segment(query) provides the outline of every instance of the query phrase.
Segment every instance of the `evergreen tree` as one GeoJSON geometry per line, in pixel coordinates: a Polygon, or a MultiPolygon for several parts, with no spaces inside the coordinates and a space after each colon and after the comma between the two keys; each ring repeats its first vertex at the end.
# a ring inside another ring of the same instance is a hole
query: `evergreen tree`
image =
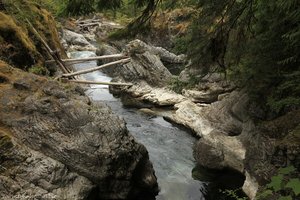
{"type": "Polygon", "coordinates": [[[119,8],[123,5],[123,1],[121,0],[98,0],[97,2],[97,6],[98,10],[103,10],[108,9],[115,10],[119,8]]]}
{"type": "Polygon", "coordinates": [[[240,86],[247,86],[252,95],[257,97],[261,100],[268,101],[269,106],[276,112],[286,111],[300,106],[300,67],[300,62],[299,58],[300,48],[300,2],[296,0],[230,0],[219,1],[201,0],[198,5],[199,14],[194,22],[190,32],[190,42],[194,48],[189,48],[188,53],[193,62],[194,67],[199,67],[204,74],[217,70],[229,73],[233,79],[239,81],[240,86]]]}
{"type": "Polygon", "coordinates": [[[143,6],[146,4],[146,6],[141,15],[134,20],[128,25],[128,29],[134,34],[139,28],[147,26],[149,21],[153,14],[155,10],[161,2],[163,0],[148,0],[147,3],[147,5],[145,0],[135,0],[137,5],[139,6],[143,6]]]}
{"type": "MultiPolygon", "coordinates": [[[[140,16],[139,16],[129,24],[125,35],[133,35],[149,25],[149,21],[160,4],[171,8],[177,4],[191,4],[196,5],[197,14],[191,27],[187,37],[187,53],[191,59],[194,67],[199,67],[204,75],[210,72],[219,71],[229,74],[232,79],[237,81],[241,87],[246,86],[252,95],[262,98],[269,104],[272,109],[278,112],[300,106],[300,88],[299,84],[300,76],[300,62],[299,58],[300,50],[300,0],[226,0],[222,1],[200,0],[191,0],[177,1],[169,0],[165,1],[161,0],[130,0],[130,3],[134,4],[134,8],[142,8],[143,10],[140,16]]],[[[123,5],[123,0],[69,0],[66,9],[68,14],[75,15],[87,14],[94,11],[96,6],[99,10],[108,9],[116,10],[123,5]]]]}
{"type": "Polygon", "coordinates": [[[94,6],[94,0],[68,0],[67,5],[66,3],[66,8],[65,8],[63,13],[70,16],[79,15],[85,15],[91,13],[95,11],[94,6]]]}

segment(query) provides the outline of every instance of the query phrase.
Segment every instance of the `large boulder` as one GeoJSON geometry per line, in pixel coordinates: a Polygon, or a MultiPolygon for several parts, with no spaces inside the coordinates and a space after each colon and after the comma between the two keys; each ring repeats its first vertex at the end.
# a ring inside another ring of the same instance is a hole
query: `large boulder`
{"type": "Polygon", "coordinates": [[[83,50],[96,51],[96,48],[81,34],[65,29],[63,29],[62,34],[62,44],[64,44],[64,47],[69,49],[70,50],[83,50]]]}
{"type": "Polygon", "coordinates": [[[124,121],[114,114],[106,105],[99,103],[95,104],[88,99],[77,86],[61,85],[57,82],[26,73],[8,66],[0,61],[0,129],[1,135],[0,152],[5,152],[0,154],[0,171],[1,181],[11,189],[7,191],[6,187],[0,187],[2,198],[9,199],[19,195],[23,196],[25,191],[30,191],[30,195],[43,197],[48,195],[55,196],[59,199],[85,199],[90,195],[97,199],[119,199],[132,198],[142,192],[155,194],[157,190],[156,178],[151,164],[149,160],[147,151],[143,145],[137,143],[127,130],[124,121]],[[32,170],[37,169],[36,173],[32,174],[32,170]]]}
{"type": "Polygon", "coordinates": [[[0,131],[0,153],[1,157],[0,164],[1,162],[0,173],[0,199],[14,200],[15,199],[60,199],[64,200],[75,199],[81,200],[85,199],[90,195],[92,190],[95,186],[92,182],[83,176],[69,170],[67,166],[58,161],[47,156],[41,153],[28,148],[18,143],[10,136],[11,132],[9,130],[1,128],[0,131]]]}
{"type": "MultiPolygon", "coordinates": [[[[169,82],[169,80],[173,77],[169,70],[165,67],[164,63],[184,64],[185,60],[185,56],[183,55],[178,56],[162,48],[149,45],[140,40],[133,40],[127,44],[123,52],[125,54],[131,57],[131,62],[118,67],[108,69],[104,70],[113,77],[121,79],[125,81],[132,82],[139,82],[143,81],[147,82],[150,86],[162,86],[169,82]]],[[[100,48],[97,55],[111,54],[119,52],[115,48],[105,45],[100,48]]]]}

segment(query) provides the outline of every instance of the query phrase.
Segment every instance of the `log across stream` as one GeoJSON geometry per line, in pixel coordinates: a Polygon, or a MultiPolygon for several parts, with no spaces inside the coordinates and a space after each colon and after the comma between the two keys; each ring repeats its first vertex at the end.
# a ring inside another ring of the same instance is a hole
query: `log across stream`
{"type": "MultiPolygon", "coordinates": [[[[125,119],[128,128],[131,134],[135,137],[137,141],[145,145],[149,153],[150,159],[152,161],[161,191],[156,198],[158,200],[186,200],[231,199],[226,197],[224,198],[220,196],[218,190],[221,188],[218,186],[210,190],[208,186],[212,184],[211,181],[217,182],[224,174],[223,172],[215,172],[213,173],[196,168],[196,164],[193,155],[193,146],[197,139],[187,132],[173,125],[166,121],[161,117],[150,116],[142,113],[134,108],[124,108],[120,99],[115,98],[110,94],[106,85],[90,85],[90,88],[85,93],[94,101],[101,101],[109,105],[116,114],[125,119]],[[203,181],[193,179],[194,175],[203,181]]],[[[108,82],[112,79],[101,72],[97,71],[89,74],[82,75],[83,79],[94,81],[103,81],[108,82]]],[[[82,70],[96,66],[96,61],[90,61],[85,63],[75,64],[76,70],[82,70]]],[[[94,52],[83,51],[81,52],[72,52],[70,57],[75,58],[95,56],[94,52]]],[[[230,175],[230,179],[236,183],[241,177],[234,176],[239,179],[233,179],[230,175]]],[[[228,183],[228,180],[223,181],[228,183]]]]}

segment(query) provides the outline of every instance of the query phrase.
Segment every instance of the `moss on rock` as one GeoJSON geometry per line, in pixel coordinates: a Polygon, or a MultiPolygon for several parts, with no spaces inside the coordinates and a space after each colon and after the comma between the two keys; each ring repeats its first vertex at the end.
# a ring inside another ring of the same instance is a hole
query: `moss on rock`
{"type": "Polygon", "coordinates": [[[24,47],[31,51],[35,51],[36,49],[34,45],[30,39],[29,38],[26,32],[23,31],[21,27],[17,26],[12,17],[0,12],[0,29],[3,36],[2,37],[6,38],[9,36],[7,35],[13,33],[15,37],[18,38],[24,47]]]}
{"type": "Polygon", "coordinates": [[[29,65],[33,64],[34,61],[32,55],[35,54],[36,50],[35,46],[29,37],[27,32],[17,25],[11,16],[4,14],[6,13],[0,12],[0,35],[3,41],[1,44],[1,51],[0,49],[1,58],[6,59],[4,60],[10,61],[17,66],[24,65],[29,65]]]}
{"type": "Polygon", "coordinates": [[[17,0],[13,1],[7,0],[3,2],[4,6],[4,9],[0,10],[0,58],[12,65],[22,69],[27,70],[34,65],[42,66],[45,69],[41,70],[43,74],[54,73],[53,69],[47,69],[44,65],[45,60],[49,59],[49,55],[46,51],[39,38],[36,37],[31,28],[26,21],[28,19],[41,36],[48,44],[52,50],[60,51],[64,58],[66,55],[59,41],[59,35],[56,27],[56,23],[52,15],[45,9],[44,9],[39,5],[29,0],[17,0]]]}

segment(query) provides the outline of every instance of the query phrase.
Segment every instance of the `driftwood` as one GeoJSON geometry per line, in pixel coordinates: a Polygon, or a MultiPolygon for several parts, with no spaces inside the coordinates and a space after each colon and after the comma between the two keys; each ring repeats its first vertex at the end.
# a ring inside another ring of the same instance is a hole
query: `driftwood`
{"type": "MultiPolygon", "coordinates": [[[[99,60],[103,59],[116,58],[126,58],[128,57],[122,54],[114,54],[112,55],[99,56],[95,57],[82,58],[68,59],[62,59],[62,61],[67,63],[68,62],[83,62],[88,61],[99,60]]],[[[51,64],[55,62],[55,60],[50,60],[46,61],[47,64],[51,64]]]]}
{"type": "Polygon", "coordinates": [[[46,49],[47,51],[58,65],[62,71],[64,73],[68,73],[70,72],[61,60],[57,52],[52,51],[51,49],[46,42],[40,35],[27,18],[26,20],[27,22],[31,27],[31,28],[36,36],[38,37],[46,49]]]}
{"type": "Polygon", "coordinates": [[[125,83],[109,82],[101,82],[93,81],[77,80],[69,80],[67,81],[76,83],[85,84],[92,84],[105,85],[120,86],[131,86],[134,84],[129,83],[125,83]]]}
{"type": "Polygon", "coordinates": [[[125,59],[124,59],[112,62],[98,66],[97,67],[88,69],[75,72],[61,75],[64,77],[70,77],[74,76],[88,73],[99,70],[103,68],[119,64],[124,64],[130,62],[131,59],[129,58],[125,59]]]}
{"type": "Polygon", "coordinates": [[[81,27],[94,26],[100,26],[100,23],[98,22],[94,22],[92,23],[87,23],[79,24],[77,25],[81,27]]]}
{"type": "Polygon", "coordinates": [[[99,23],[103,20],[97,19],[88,19],[86,20],[81,20],[74,22],[78,25],[79,25],[91,23],[99,23]]]}

